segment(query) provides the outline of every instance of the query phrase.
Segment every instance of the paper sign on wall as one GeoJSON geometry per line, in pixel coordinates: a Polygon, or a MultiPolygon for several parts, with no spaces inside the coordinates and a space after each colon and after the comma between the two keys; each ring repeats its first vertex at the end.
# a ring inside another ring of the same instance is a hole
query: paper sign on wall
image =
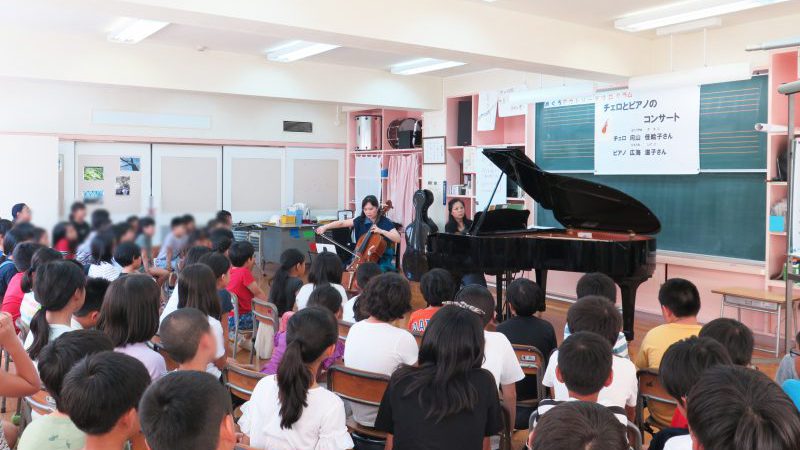
{"type": "Polygon", "coordinates": [[[479,92],[477,128],[477,131],[491,131],[495,129],[496,124],[498,97],[498,92],[496,91],[479,92]]]}
{"type": "Polygon", "coordinates": [[[517,92],[521,92],[527,90],[526,85],[521,85],[505,89],[499,90],[498,107],[498,113],[499,117],[508,117],[522,115],[526,115],[528,104],[526,103],[511,103],[507,100],[510,93],[517,92]]]}
{"type": "Polygon", "coordinates": [[[700,89],[698,85],[673,89],[645,92],[632,92],[601,94],[596,97],[595,110],[595,174],[695,174],[699,172],[699,123],[700,89]]]}

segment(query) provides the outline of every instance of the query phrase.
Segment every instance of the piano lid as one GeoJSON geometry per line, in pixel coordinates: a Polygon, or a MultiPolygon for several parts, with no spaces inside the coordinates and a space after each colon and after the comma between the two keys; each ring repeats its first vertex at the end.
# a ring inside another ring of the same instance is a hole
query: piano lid
{"type": "Polygon", "coordinates": [[[654,234],[660,232],[660,221],[646,206],[634,198],[616,189],[597,183],[547,172],[540,168],[526,156],[521,148],[483,148],[483,154],[487,157],[524,191],[543,207],[553,212],[556,219],[565,227],[572,228],[620,232],[634,232],[638,234],[654,234]]]}

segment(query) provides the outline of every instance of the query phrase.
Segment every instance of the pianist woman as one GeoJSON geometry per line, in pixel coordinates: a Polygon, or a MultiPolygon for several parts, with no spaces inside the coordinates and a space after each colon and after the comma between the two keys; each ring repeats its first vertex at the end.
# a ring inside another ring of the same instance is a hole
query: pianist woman
{"type": "MultiPolygon", "coordinates": [[[[457,198],[453,198],[448,203],[448,208],[449,216],[448,221],[445,226],[445,233],[462,234],[467,234],[473,223],[473,221],[466,217],[466,212],[464,202],[457,198]]],[[[465,286],[473,284],[478,284],[486,286],[486,280],[484,274],[480,273],[467,273],[462,276],[461,285],[465,286]]]]}
{"type": "Polygon", "coordinates": [[[376,197],[372,195],[368,195],[362,201],[362,211],[360,215],[352,219],[339,220],[316,228],[317,234],[322,234],[331,229],[342,228],[353,228],[356,243],[366,233],[371,230],[374,233],[381,235],[387,242],[387,249],[378,262],[379,265],[384,272],[389,271],[396,271],[394,260],[395,258],[395,246],[400,243],[401,237],[391,220],[381,214],[379,220],[380,205],[376,197]]]}

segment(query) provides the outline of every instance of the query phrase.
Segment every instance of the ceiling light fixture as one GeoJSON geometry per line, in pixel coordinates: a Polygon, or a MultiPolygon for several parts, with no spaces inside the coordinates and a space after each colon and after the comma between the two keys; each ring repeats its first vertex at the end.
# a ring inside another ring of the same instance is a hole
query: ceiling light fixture
{"type": "Polygon", "coordinates": [[[536,89],[524,91],[513,92],[507,95],[509,104],[525,104],[536,103],[574,97],[581,97],[593,95],[595,92],[595,88],[593,84],[577,84],[575,85],[561,86],[557,87],[536,89]]]}
{"type": "Polygon", "coordinates": [[[131,44],[136,44],[167,26],[169,22],[140,19],[126,18],[116,25],[107,37],[108,41],[116,43],[131,44]]]}
{"type": "Polygon", "coordinates": [[[752,76],[752,71],[748,63],[736,63],[723,65],[702,67],[695,69],[658,74],[633,77],[629,79],[628,86],[629,90],[657,90],[685,86],[717,83],[750,79],[752,76]]]}
{"type": "Polygon", "coordinates": [[[656,28],[656,36],[667,36],[718,27],[722,25],[722,19],[718,17],[705,19],[689,22],[679,24],[666,27],[656,28]]]}
{"type": "Polygon", "coordinates": [[[391,67],[391,73],[399,75],[411,75],[441,70],[464,65],[467,63],[452,61],[442,60],[430,58],[423,58],[398,64],[391,67]]]}
{"type": "Polygon", "coordinates": [[[673,25],[760,7],[783,2],[787,0],[687,0],[627,15],[615,21],[614,26],[621,31],[635,32],[673,25]]]}
{"type": "Polygon", "coordinates": [[[272,49],[267,52],[267,59],[271,61],[280,62],[292,62],[329,51],[341,47],[338,45],[302,41],[293,41],[272,49]]]}

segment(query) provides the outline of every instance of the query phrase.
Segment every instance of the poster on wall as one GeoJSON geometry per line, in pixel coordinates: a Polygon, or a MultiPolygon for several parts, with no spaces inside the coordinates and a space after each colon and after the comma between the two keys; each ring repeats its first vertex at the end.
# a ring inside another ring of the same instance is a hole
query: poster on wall
{"type": "Polygon", "coordinates": [[[642,92],[620,91],[597,95],[595,105],[595,173],[601,175],[678,174],[697,174],[699,170],[699,122],[700,86],[688,86],[673,89],[642,92]]]}
{"type": "Polygon", "coordinates": [[[96,166],[86,166],[84,168],[83,175],[84,181],[104,181],[104,168],[96,166]]]}
{"type": "Polygon", "coordinates": [[[103,200],[104,192],[101,190],[87,190],[83,192],[83,202],[88,205],[103,205],[103,200]]]}
{"type": "Polygon", "coordinates": [[[115,183],[115,194],[118,196],[129,196],[131,191],[130,182],[130,176],[117,176],[115,183]]]}
{"type": "Polygon", "coordinates": [[[479,92],[477,127],[477,131],[491,131],[495,129],[498,106],[498,92],[496,91],[479,92]]]}
{"type": "Polygon", "coordinates": [[[141,165],[141,158],[137,157],[126,156],[122,156],[118,159],[120,159],[120,171],[126,172],[136,172],[140,171],[141,165]]]}
{"type": "Polygon", "coordinates": [[[511,103],[509,100],[510,93],[526,91],[528,89],[526,85],[520,85],[513,87],[500,90],[498,100],[498,116],[502,118],[507,117],[523,115],[527,114],[528,103],[511,103]]]}

